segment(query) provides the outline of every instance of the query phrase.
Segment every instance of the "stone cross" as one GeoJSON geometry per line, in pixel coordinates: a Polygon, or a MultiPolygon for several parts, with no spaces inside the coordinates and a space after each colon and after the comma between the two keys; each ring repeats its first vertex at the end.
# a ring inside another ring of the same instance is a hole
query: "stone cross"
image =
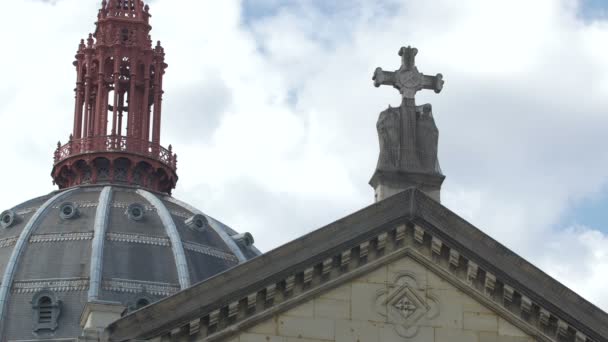
{"type": "MultiPolygon", "coordinates": [[[[378,67],[374,73],[373,80],[376,87],[383,85],[390,85],[399,90],[402,96],[402,104],[396,108],[391,107],[381,112],[376,126],[379,138],[380,153],[375,173],[370,182],[376,193],[376,201],[381,200],[413,186],[420,189],[439,201],[440,188],[445,176],[442,175],[437,156],[439,132],[433,118],[432,107],[429,103],[418,107],[415,102],[415,94],[422,89],[431,89],[438,93],[442,90],[444,83],[442,75],[428,76],[419,72],[415,64],[415,59],[418,49],[411,47],[402,47],[399,51],[402,61],[401,67],[393,72],[387,72],[378,67]]],[[[408,308],[402,304],[398,309],[403,311],[408,308]]]]}
{"type": "Polygon", "coordinates": [[[390,85],[396,88],[402,95],[403,99],[414,99],[417,92],[423,89],[432,89],[437,93],[441,92],[444,83],[442,74],[438,74],[434,76],[425,75],[419,72],[415,64],[415,57],[418,52],[417,48],[407,47],[402,47],[399,51],[399,56],[401,56],[402,62],[401,68],[393,72],[384,71],[380,68],[377,68],[374,73],[373,80],[376,87],[383,85],[390,85]]]}

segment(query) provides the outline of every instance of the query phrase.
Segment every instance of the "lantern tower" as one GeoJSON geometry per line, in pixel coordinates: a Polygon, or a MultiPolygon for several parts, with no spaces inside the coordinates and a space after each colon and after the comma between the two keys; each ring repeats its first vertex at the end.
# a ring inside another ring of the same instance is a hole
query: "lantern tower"
{"type": "Polygon", "coordinates": [[[60,189],[89,184],[117,183],[141,187],[158,192],[170,194],[178,179],[176,172],[177,156],[173,153],[171,145],[166,149],[160,145],[163,87],[163,77],[166,67],[164,50],[159,41],[154,47],[150,36],[149,9],[141,0],[104,0],[98,14],[95,32],[80,42],[74,64],[77,74],[73,131],[66,145],[59,143],[54,156],[53,179],[60,189]]]}

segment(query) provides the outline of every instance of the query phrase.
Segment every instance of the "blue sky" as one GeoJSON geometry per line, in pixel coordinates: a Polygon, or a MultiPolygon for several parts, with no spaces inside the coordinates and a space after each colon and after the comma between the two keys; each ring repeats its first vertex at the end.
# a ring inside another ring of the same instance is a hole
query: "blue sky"
{"type": "Polygon", "coordinates": [[[608,0],[582,0],[581,13],[583,17],[593,20],[598,19],[604,19],[608,17],[608,0]]]}
{"type": "Polygon", "coordinates": [[[571,208],[567,210],[562,221],[560,223],[561,226],[582,225],[594,227],[603,232],[608,232],[608,193],[605,189],[596,194],[578,201],[574,201],[571,208]]]}
{"type": "MultiPolygon", "coordinates": [[[[245,21],[248,22],[265,17],[276,15],[281,10],[287,8],[297,6],[303,1],[293,0],[243,0],[243,12],[245,21]]],[[[608,14],[608,0],[580,0],[580,15],[585,18],[592,20],[605,18],[608,14]]],[[[311,0],[306,3],[311,4],[320,11],[330,16],[349,7],[349,1],[340,1],[332,0],[328,1],[318,0],[311,0]]]]}

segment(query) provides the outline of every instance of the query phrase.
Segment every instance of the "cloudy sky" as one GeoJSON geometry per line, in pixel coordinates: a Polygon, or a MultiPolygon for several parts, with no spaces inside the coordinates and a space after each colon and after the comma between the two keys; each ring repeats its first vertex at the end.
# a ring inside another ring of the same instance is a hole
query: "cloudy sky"
{"type": "MultiPolygon", "coordinates": [[[[367,185],[379,154],[375,124],[380,111],[401,101],[393,88],[373,88],[370,75],[378,65],[389,71],[399,66],[398,48],[404,44],[418,47],[418,69],[428,74],[443,73],[447,82],[440,96],[428,91],[418,95],[418,103],[432,102],[440,135],[440,162],[447,177],[442,194],[445,205],[602,308],[608,311],[608,158],[606,132],[608,128],[608,1],[604,0],[432,0],[332,1],[320,0],[151,0],[153,38],[162,40],[170,67],[166,75],[163,145],[172,144],[179,155],[179,184],[174,194],[240,231],[252,231],[260,249],[267,251],[372,203],[374,191],[367,185]]],[[[71,64],[80,38],[92,31],[99,0],[18,0],[4,5],[0,15],[1,48],[0,117],[3,154],[1,172],[4,182],[0,205],[4,209],[54,189],[49,176],[56,140],[66,141],[72,126],[75,73],[71,64]]]]}

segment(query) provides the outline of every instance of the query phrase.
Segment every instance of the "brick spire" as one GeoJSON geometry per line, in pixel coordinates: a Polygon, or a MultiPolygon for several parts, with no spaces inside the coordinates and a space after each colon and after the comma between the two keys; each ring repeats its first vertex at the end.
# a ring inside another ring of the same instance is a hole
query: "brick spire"
{"type": "Polygon", "coordinates": [[[73,132],[68,143],[62,146],[59,142],[54,158],[53,179],[60,189],[84,184],[117,183],[143,187],[159,192],[170,193],[177,183],[176,157],[171,148],[165,149],[160,144],[163,75],[167,66],[164,51],[159,41],[154,48],[150,37],[149,8],[140,0],[103,0],[98,15],[95,33],[80,42],[74,64],[77,74],[73,132]]]}

